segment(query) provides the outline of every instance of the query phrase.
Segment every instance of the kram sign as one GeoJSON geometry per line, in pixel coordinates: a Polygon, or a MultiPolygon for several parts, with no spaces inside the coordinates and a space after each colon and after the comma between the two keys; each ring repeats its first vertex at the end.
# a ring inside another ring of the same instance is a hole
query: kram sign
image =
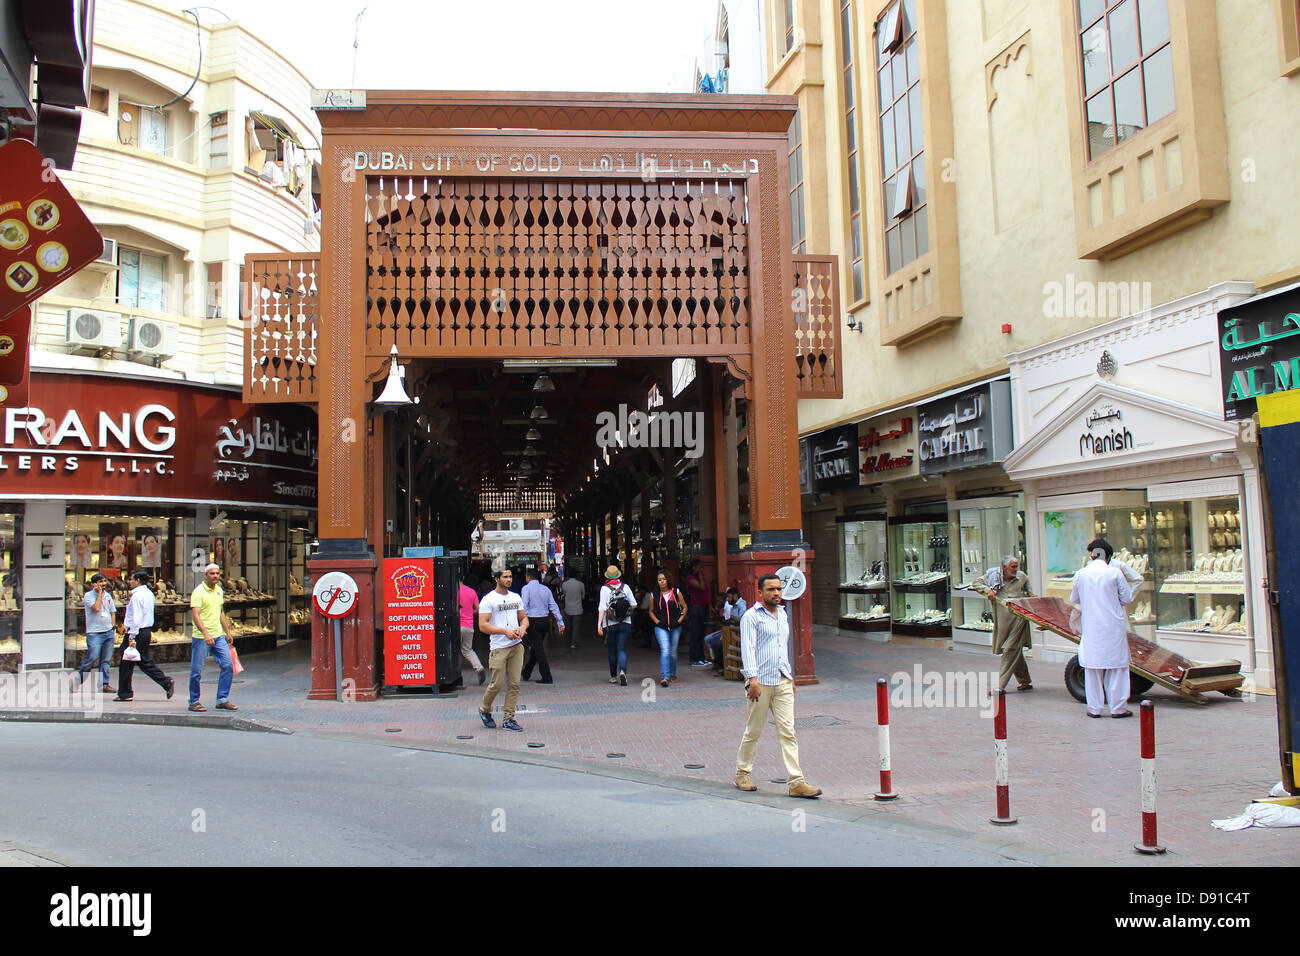
{"type": "Polygon", "coordinates": [[[315,507],[316,486],[316,444],[314,415],[307,409],[284,405],[269,409],[249,407],[227,392],[169,383],[96,376],[36,373],[32,376],[27,406],[0,409],[0,494],[59,497],[100,496],[315,507]]]}
{"type": "Polygon", "coordinates": [[[434,585],[433,559],[388,558],[383,561],[384,597],[384,685],[408,687],[436,685],[434,585]]]}
{"type": "Polygon", "coordinates": [[[824,431],[808,439],[812,493],[822,493],[859,484],[859,454],[858,427],[854,424],[824,431]]]}

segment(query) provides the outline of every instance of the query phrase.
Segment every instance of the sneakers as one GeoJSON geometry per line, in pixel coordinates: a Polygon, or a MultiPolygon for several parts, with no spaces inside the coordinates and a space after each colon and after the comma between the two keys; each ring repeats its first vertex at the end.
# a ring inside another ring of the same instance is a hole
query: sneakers
{"type": "Polygon", "coordinates": [[[485,713],[480,711],[479,714],[484,727],[490,729],[496,729],[496,724],[490,713],[485,713]]]}
{"type": "Polygon", "coordinates": [[[608,683],[613,684],[617,684],[619,679],[616,677],[613,677],[609,678],[608,683]]]}
{"type": "Polygon", "coordinates": [[[790,797],[813,798],[817,798],[822,794],[822,790],[812,786],[802,779],[790,782],[788,789],[788,793],[790,797]]]}
{"type": "Polygon", "coordinates": [[[626,675],[624,671],[620,671],[618,679],[619,686],[626,686],[627,684],[626,675]]]}
{"type": "Polygon", "coordinates": [[[737,772],[734,780],[734,784],[738,789],[748,792],[755,792],[757,788],[753,781],[750,773],[742,772],[737,772]]]}
{"type": "Polygon", "coordinates": [[[710,662],[702,660],[691,661],[691,666],[696,667],[710,666],[710,662]]]}
{"type": "Polygon", "coordinates": [[[512,718],[504,721],[503,726],[504,729],[517,732],[522,732],[522,727],[512,718]]]}

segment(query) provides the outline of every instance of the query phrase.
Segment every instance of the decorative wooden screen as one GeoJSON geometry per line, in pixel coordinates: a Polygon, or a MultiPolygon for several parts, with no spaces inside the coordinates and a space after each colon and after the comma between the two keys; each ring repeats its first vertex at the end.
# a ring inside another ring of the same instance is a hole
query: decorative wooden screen
{"type": "Polygon", "coordinates": [[[316,276],[319,257],[291,257],[267,255],[249,255],[245,263],[245,290],[241,290],[245,326],[243,399],[247,403],[312,402],[316,401],[318,384],[316,374],[318,322],[319,318],[316,276]]]}
{"type": "Polygon", "coordinates": [[[478,496],[479,509],[483,514],[517,512],[552,514],[557,505],[556,495],[551,480],[547,478],[531,481],[526,485],[484,477],[480,480],[478,496]]]}
{"type": "Polygon", "coordinates": [[[472,179],[415,177],[370,179],[367,197],[367,352],[378,355],[395,343],[404,356],[484,353],[483,349],[526,351],[602,347],[637,350],[637,354],[683,355],[748,351],[750,336],[747,203],[743,183],[472,179]]]}
{"type": "Polygon", "coordinates": [[[843,398],[841,335],[839,305],[838,261],[836,256],[797,255],[792,257],[795,271],[794,294],[797,393],[800,398],[843,398]]]}

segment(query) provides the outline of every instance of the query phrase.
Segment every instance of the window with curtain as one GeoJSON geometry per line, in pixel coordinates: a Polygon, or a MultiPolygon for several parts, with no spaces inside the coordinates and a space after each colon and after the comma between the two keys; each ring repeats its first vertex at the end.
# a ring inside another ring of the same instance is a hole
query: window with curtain
{"type": "Polygon", "coordinates": [[[1089,160],[1093,159],[1175,110],[1170,32],[1167,0],[1077,0],[1085,120],[1089,160]]]}
{"type": "Polygon", "coordinates": [[[794,47],[794,15],[793,0],[784,0],[785,28],[785,51],[788,52],[794,47]]]}
{"type": "Polygon", "coordinates": [[[847,154],[847,188],[849,207],[849,246],[851,250],[851,266],[852,302],[861,299],[865,293],[861,206],[861,193],[859,175],[859,144],[853,36],[853,23],[851,0],[839,0],[842,61],[842,74],[844,105],[845,139],[847,154]]]}
{"type": "Polygon", "coordinates": [[[164,281],[166,267],[166,257],[118,245],[118,304],[126,307],[163,312],[165,300],[164,281]]]}
{"type": "Polygon", "coordinates": [[[921,99],[919,80],[919,51],[914,0],[895,0],[877,24],[876,61],[880,96],[879,114],[881,132],[886,273],[891,274],[929,252],[921,99]]]}
{"type": "Polygon", "coordinates": [[[804,190],[802,164],[802,148],[801,111],[797,109],[788,134],[788,148],[792,237],[792,250],[794,254],[803,254],[806,250],[806,240],[804,206],[804,190]]]}

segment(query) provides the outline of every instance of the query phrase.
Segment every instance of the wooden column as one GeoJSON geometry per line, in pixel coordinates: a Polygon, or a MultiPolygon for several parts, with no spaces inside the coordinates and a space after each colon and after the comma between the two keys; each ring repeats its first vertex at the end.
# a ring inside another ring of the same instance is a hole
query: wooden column
{"type": "MultiPolygon", "coordinates": [[[[723,404],[723,369],[709,362],[708,399],[710,411],[707,417],[709,445],[714,449],[710,494],[713,504],[713,532],[717,548],[717,574],[716,581],[718,590],[724,590],[728,579],[727,543],[728,531],[727,474],[729,469],[734,469],[734,450],[727,447],[723,424],[724,413],[723,404]]],[[[701,487],[701,499],[705,494],[705,489],[701,487]]]]}

